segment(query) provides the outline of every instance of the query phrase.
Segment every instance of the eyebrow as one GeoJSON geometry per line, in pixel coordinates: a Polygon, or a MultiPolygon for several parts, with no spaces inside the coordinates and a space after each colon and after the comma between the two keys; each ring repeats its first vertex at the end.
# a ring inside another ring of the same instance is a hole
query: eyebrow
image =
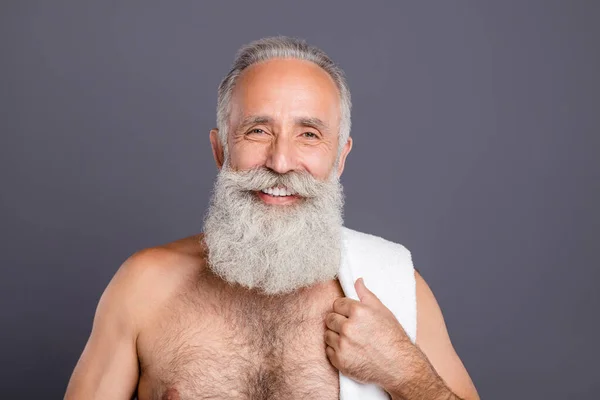
{"type": "Polygon", "coordinates": [[[311,127],[320,131],[329,131],[329,127],[325,122],[320,119],[316,117],[300,117],[295,119],[295,124],[301,126],[307,127],[311,127]]]}
{"type": "Polygon", "coordinates": [[[251,115],[242,119],[242,121],[240,122],[238,130],[241,130],[249,126],[257,124],[269,124],[273,122],[273,119],[267,116],[255,115],[251,115]]]}

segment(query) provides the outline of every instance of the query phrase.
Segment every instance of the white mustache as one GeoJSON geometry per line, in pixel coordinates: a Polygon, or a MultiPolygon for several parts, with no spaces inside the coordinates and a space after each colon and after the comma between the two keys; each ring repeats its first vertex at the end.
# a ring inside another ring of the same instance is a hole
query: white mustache
{"type": "Polygon", "coordinates": [[[232,188],[242,191],[259,191],[274,187],[284,187],[294,192],[301,197],[311,198],[316,197],[323,193],[328,183],[316,179],[309,173],[305,171],[291,171],[284,174],[277,173],[267,168],[261,167],[257,167],[252,169],[243,171],[235,171],[235,174],[231,176],[227,183],[232,188]]]}

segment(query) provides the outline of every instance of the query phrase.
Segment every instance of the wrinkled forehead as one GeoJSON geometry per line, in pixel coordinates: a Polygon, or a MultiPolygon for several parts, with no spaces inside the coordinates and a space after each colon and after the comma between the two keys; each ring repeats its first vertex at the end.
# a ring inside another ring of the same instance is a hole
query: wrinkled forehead
{"type": "Polygon", "coordinates": [[[341,116],[339,92],[335,83],[328,73],[312,62],[294,59],[275,59],[255,64],[249,67],[239,76],[232,94],[230,114],[230,125],[236,127],[242,119],[254,115],[268,116],[274,121],[283,123],[301,118],[311,118],[323,121],[337,133],[341,116]]]}

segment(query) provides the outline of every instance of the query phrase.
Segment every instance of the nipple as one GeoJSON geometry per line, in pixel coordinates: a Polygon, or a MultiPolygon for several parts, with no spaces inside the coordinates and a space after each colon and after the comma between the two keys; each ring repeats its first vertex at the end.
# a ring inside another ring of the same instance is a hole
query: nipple
{"type": "Polygon", "coordinates": [[[170,388],[163,394],[162,399],[163,400],[180,400],[180,396],[179,393],[176,389],[172,388],[170,388]]]}

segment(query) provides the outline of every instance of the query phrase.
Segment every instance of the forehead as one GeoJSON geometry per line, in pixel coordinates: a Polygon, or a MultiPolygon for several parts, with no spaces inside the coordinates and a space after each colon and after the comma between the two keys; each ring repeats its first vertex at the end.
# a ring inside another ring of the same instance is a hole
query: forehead
{"type": "Polygon", "coordinates": [[[275,119],[290,117],[310,117],[319,118],[334,126],[338,126],[340,115],[340,102],[339,93],[334,81],[322,68],[309,61],[293,59],[274,59],[250,66],[239,76],[234,89],[231,101],[231,122],[234,123],[245,116],[257,114],[262,115],[267,115],[275,119]]]}

